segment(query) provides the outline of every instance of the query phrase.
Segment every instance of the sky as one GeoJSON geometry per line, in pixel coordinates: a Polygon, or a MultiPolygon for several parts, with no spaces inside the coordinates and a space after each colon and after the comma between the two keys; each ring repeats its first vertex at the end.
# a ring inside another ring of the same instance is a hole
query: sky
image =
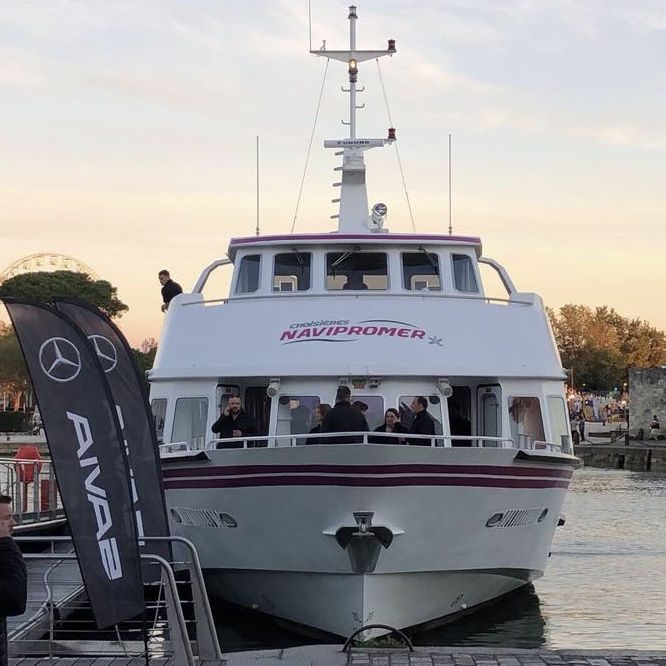
{"type": "MultiPolygon", "coordinates": [[[[335,157],[322,140],[346,137],[346,66],[332,61],[325,75],[325,60],[309,54],[308,0],[112,0],[0,0],[0,271],[23,256],[45,251],[76,257],[118,288],[118,295],[131,309],[118,322],[133,345],[159,335],[163,317],[157,272],[164,267],[188,291],[206,265],[225,255],[230,237],[254,234],[256,223],[256,136],[260,136],[260,221],[262,234],[291,231],[320,89],[324,92],[294,231],[333,231],[335,157]]],[[[568,303],[612,306],[625,317],[640,317],[666,330],[662,292],[666,275],[666,4],[661,0],[372,0],[358,3],[357,47],[383,50],[389,37],[396,40],[397,54],[388,59],[360,64],[359,137],[384,137],[390,122],[397,130],[397,146],[417,232],[445,232],[448,226],[447,137],[453,135],[453,233],[481,236],[485,254],[503,263],[520,291],[535,291],[553,308],[568,303]]],[[[390,231],[413,230],[395,146],[367,152],[369,200],[386,202],[390,231]]],[[[346,48],[348,44],[348,2],[311,0],[312,47],[346,48]]],[[[226,275],[213,285],[224,296],[226,275]]]]}

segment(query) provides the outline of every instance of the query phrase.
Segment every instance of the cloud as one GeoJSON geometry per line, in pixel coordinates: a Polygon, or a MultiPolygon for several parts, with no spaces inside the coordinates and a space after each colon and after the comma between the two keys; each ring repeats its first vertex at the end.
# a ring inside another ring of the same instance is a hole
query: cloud
{"type": "Polygon", "coordinates": [[[47,78],[45,71],[44,63],[38,62],[40,61],[19,49],[0,46],[0,88],[5,87],[29,89],[41,88],[45,85],[47,78]]]}
{"type": "Polygon", "coordinates": [[[645,128],[629,125],[614,125],[610,124],[597,126],[576,128],[571,132],[575,135],[587,136],[600,143],[613,146],[624,146],[649,150],[666,150],[666,130],[649,130],[645,128]]]}

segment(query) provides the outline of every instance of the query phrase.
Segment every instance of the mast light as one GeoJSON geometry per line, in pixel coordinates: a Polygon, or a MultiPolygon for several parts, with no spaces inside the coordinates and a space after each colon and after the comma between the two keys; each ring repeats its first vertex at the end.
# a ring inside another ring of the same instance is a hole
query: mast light
{"type": "Polygon", "coordinates": [[[358,74],[358,63],[356,58],[350,58],[348,62],[349,81],[354,84],[357,80],[358,74]]]}

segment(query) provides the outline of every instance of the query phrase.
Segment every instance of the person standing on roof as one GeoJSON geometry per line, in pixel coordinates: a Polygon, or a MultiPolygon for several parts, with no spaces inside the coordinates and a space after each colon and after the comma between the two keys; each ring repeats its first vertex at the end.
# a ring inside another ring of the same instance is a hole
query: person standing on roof
{"type": "Polygon", "coordinates": [[[161,312],[166,312],[169,306],[170,301],[177,295],[183,292],[182,287],[177,283],[171,279],[169,271],[163,269],[158,274],[159,281],[162,286],[161,293],[163,301],[161,308],[161,312]]]}

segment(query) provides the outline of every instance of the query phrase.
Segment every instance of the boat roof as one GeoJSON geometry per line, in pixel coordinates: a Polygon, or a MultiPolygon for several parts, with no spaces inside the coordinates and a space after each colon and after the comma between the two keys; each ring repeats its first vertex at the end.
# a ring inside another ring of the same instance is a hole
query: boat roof
{"type": "Polygon", "coordinates": [[[238,250],[248,247],[260,247],[273,245],[336,245],[348,243],[377,245],[378,244],[419,244],[465,246],[472,246],[475,250],[477,257],[481,256],[482,247],[481,238],[472,236],[456,236],[444,234],[382,233],[373,232],[365,233],[348,233],[331,232],[330,233],[283,234],[232,238],[229,243],[228,254],[232,260],[238,250]]]}

